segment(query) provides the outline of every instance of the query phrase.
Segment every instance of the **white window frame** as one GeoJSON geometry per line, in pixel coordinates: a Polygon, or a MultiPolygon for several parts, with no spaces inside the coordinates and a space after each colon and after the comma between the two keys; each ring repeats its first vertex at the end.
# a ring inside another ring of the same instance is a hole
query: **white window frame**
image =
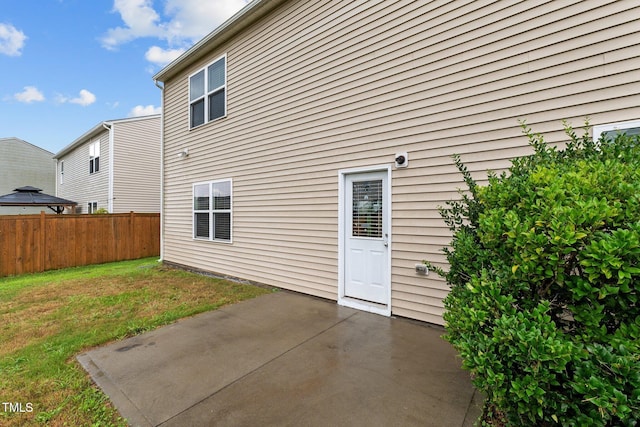
{"type": "Polygon", "coordinates": [[[63,185],[64,183],[64,160],[63,160],[59,162],[60,168],[60,185],[63,185]]]}
{"type": "Polygon", "coordinates": [[[188,93],[189,107],[189,129],[196,129],[208,123],[216,121],[227,117],[227,97],[228,93],[227,86],[227,55],[225,54],[212,61],[189,76],[188,81],[189,95],[188,93]],[[214,88],[208,88],[209,77],[208,74],[209,67],[222,59],[224,66],[224,84],[214,88]],[[209,97],[222,90],[224,91],[224,115],[209,120],[209,97]],[[204,72],[204,93],[196,99],[191,100],[191,79],[201,72],[204,72]],[[203,123],[196,125],[192,125],[193,121],[192,114],[192,105],[200,101],[204,101],[204,119],[203,123]]]}
{"type": "Polygon", "coordinates": [[[100,171],[100,152],[101,148],[100,143],[100,139],[90,142],[89,147],[89,174],[91,175],[96,173],[100,171]]]}
{"type": "Polygon", "coordinates": [[[233,239],[233,182],[231,178],[223,179],[194,183],[192,187],[192,238],[196,240],[226,243],[232,243],[233,239]],[[229,209],[215,209],[213,197],[213,190],[215,185],[220,183],[229,183],[229,194],[230,198],[229,209]],[[214,231],[214,218],[216,213],[229,213],[229,239],[216,239],[214,231]],[[195,210],[195,202],[196,186],[208,185],[209,205],[208,209],[195,210]],[[196,213],[208,213],[209,231],[209,238],[196,236],[197,227],[196,218],[196,213]]]}
{"type": "Polygon", "coordinates": [[[634,121],[629,121],[613,123],[593,126],[593,141],[598,142],[603,132],[620,131],[625,129],[636,128],[640,128],[640,120],[632,120],[634,121]]]}
{"type": "Polygon", "coordinates": [[[86,213],[91,214],[98,210],[98,202],[96,201],[89,201],[87,204],[88,212],[86,213]]]}

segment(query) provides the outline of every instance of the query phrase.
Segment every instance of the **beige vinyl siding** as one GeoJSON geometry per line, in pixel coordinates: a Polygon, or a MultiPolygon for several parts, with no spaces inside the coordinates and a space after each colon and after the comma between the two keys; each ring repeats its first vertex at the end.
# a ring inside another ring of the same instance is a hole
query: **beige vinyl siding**
{"type": "Polygon", "coordinates": [[[107,129],[88,139],[72,150],[58,159],[58,175],[60,171],[60,162],[64,161],[64,183],[57,182],[57,196],[66,199],[77,202],[81,213],[88,213],[88,202],[97,202],[97,207],[107,209],[109,196],[108,188],[109,182],[109,133],[107,129]],[[93,174],[89,173],[89,145],[99,139],[100,141],[100,148],[99,171],[93,174]]]}
{"type": "Polygon", "coordinates": [[[340,169],[392,164],[395,152],[409,152],[409,168],[392,170],[392,313],[440,324],[447,285],[433,273],[426,277],[415,274],[414,265],[425,259],[446,266],[440,249],[451,240],[436,208],[455,196],[463,184],[450,156],[458,152],[476,178],[484,179],[487,170],[508,167],[510,158],[530,153],[517,121],[524,119],[553,144],[563,139],[561,118],[580,126],[588,115],[592,124],[640,119],[640,31],[640,5],[634,1],[457,1],[453,2],[371,1],[288,2],[165,83],[164,260],[334,299],[338,296],[338,173],[340,169]],[[233,178],[233,244],[192,240],[192,183],[225,178],[233,178]],[[227,118],[188,131],[188,76],[226,52],[227,56],[227,118]],[[176,153],[188,147],[190,156],[180,160],[176,153]]]}
{"type": "Polygon", "coordinates": [[[153,117],[118,121],[112,123],[114,143],[113,154],[113,213],[123,213],[131,211],[142,212],[160,212],[160,167],[161,163],[160,146],[160,116],[153,117]]]}

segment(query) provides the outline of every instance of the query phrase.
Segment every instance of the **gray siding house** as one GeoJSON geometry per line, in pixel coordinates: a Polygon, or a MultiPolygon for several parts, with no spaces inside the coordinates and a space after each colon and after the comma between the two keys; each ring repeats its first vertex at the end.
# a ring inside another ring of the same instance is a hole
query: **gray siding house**
{"type": "Polygon", "coordinates": [[[580,127],[588,116],[596,134],[640,127],[640,3],[634,0],[542,1],[351,1],[255,0],[153,77],[163,84],[163,195],[162,258],[167,262],[255,281],[334,300],[340,304],[386,315],[399,315],[441,325],[448,285],[436,275],[419,272],[416,267],[425,259],[446,267],[441,248],[450,242],[450,233],[436,210],[465,186],[451,158],[457,152],[476,178],[485,179],[487,169],[498,170],[508,167],[510,158],[531,153],[518,121],[523,120],[553,144],[563,140],[562,118],[580,127]]]}
{"type": "MultiPolygon", "coordinates": [[[[15,137],[0,138],[0,195],[13,193],[16,188],[30,186],[41,188],[45,194],[55,194],[55,163],[53,159],[54,154],[48,151],[15,137]]],[[[25,214],[36,214],[42,211],[49,213],[54,213],[45,207],[0,207],[0,215],[25,214]]]]}
{"type": "Polygon", "coordinates": [[[78,202],[77,213],[91,213],[99,209],[106,209],[109,213],[144,212],[160,212],[160,115],[149,116],[114,120],[101,122],[56,154],[56,176],[55,183],[57,196],[78,202]]]}

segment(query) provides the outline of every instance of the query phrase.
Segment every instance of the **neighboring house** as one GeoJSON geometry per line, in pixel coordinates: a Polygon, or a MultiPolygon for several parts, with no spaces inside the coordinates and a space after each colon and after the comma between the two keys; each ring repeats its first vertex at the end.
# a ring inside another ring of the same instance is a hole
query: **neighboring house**
{"type": "Polygon", "coordinates": [[[56,196],[78,202],[77,213],[92,213],[99,209],[106,209],[109,213],[142,212],[160,212],[160,114],[101,122],[55,155],[57,161],[56,184],[56,196]]]}
{"type": "MultiPolygon", "coordinates": [[[[55,164],[52,153],[18,138],[12,137],[8,138],[0,138],[0,195],[13,193],[16,188],[31,186],[42,189],[44,193],[54,194],[55,190],[55,164]]],[[[54,213],[45,207],[6,207],[0,207],[0,215],[25,214],[36,214],[42,211],[49,213],[54,213]]]]}
{"type": "Polygon", "coordinates": [[[457,152],[475,177],[485,179],[487,169],[499,170],[508,167],[510,158],[531,153],[518,121],[523,120],[553,143],[563,140],[562,118],[580,128],[587,116],[598,133],[614,122],[623,128],[640,128],[640,4],[636,1],[451,1],[447,2],[255,0],[153,77],[163,84],[163,259],[168,262],[259,282],[330,299],[341,304],[387,315],[393,314],[441,324],[448,285],[434,273],[423,274],[415,268],[425,259],[447,267],[441,248],[450,242],[450,233],[436,209],[465,187],[451,157],[457,152]]]}

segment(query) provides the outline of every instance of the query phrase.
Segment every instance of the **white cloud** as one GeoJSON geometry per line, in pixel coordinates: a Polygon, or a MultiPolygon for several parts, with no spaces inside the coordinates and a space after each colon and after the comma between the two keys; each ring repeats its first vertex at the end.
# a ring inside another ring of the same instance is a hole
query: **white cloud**
{"type": "Polygon", "coordinates": [[[102,39],[103,46],[108,49],[115,49],[120,45],[140,37],[154,37],[167,42],[169,46],[164,52],[170,52],[183,49],[208,34],[248,3],[249,0],[164,0],[163,17],[154,9],[152,0],[114,0],[113,12],[120,13],[124,26],[109,29],[102,39]]]}
{"type": "Polygon", "coordinates": [[[134,107],[129,114],[129,117],[137,117],[151,115],[156,114],[160,114],[161,112],[161,107],[154,107],[153,105],[141,106],[143,105],[139,105],[135,107],[134,107]]]}
{"type": "Polygon", "coordinates": [[[213,0],[209,1],[195,0],[166,0],[165,14],[171,18],[167,24],[169,42],[174,39],[182,40],[186,39],[192,42],[197,40],[208,34],[248,3],[248,0],[213,0]]]}
{"type": "Polygon", "coordinates": [[[0,23],[0,53],[11,56],[18,56],[22,55],[22,48],[24,47],[24,43],[27,38],[22,31],[19,30],[11,24],[4,24],[0,23]]]}
{"type": "Polygon", "coordinates": [[[56,103],[70,103],[77,104],[83,106],[88,106],[92,104],[96,101],[96,96],[92,93],[85,89],[79,91],[79,96],[74,98],[69,98],[59,94],[56,97],[56,103]]]}
{"type": "Polygon", "coordinates": [[[161,28],[159,24],[160,17],[153,8],[152,0],[114,0],[113,12],[119,13],[126,27],[117,27],[108,30],[106,35],[102,39],[103,47],[110,49],[114,49],[119,45],[127,42],[139,37],[161,36],[161,28]]]}
{"type": "Polygon", "coordinates": [[[68,101],[71,103],[78,104],[82,106],[87,106],[93,104],[96,100],[96,96],[92,93],[87,90],[84,89],[80,90],[79,97],[74,98],[68,101]]]}
{"type": "Polygon", "coordinates": [[[158,65],[163,66],[167,64],[175,59],[183,53],[186,49],[163,49],[157,46],[153,46],[149,48],[145,54],[145,58],[150,62],[158,65]]]}
{"type": "Polygon", "coordinates": [[[13,25],[9,24],[0,23],[0,53],[10,56],[20,56],[22,52],[21,51],[27,38],[23,32],[15,28],[13,25]]]}
{"type": "Polygon", "coordinates": [[[32,86],[26,86],[23,91],[14,95],[14,97],[17,101],[25,103],[40,102],[45,100],[44,95],[36,87],[32,86]]]}

